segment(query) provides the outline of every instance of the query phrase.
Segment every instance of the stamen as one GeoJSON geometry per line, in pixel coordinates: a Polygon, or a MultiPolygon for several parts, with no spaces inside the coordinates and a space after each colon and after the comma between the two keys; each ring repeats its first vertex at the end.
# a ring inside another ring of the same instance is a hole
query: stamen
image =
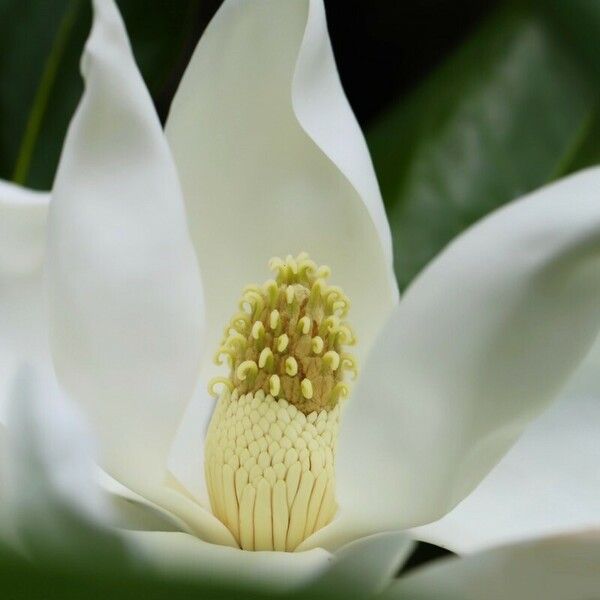
{"type": "Polygon", "coordinates": [[[285,370],[287,374],[288,375],[292,377],[296,375],[298,371],[298,364],[295,358],[293,357],[288,357],[285,362],[285,370]]]}
{"type": "Polygon", "coordinates": [[[333,469],[341,402],[349,395],[346,373],[356,376],[356,360],[344,349],[357,341],[346,319],[351,303],[339,287],[327,284],[331,269],[316,265],[304,252],[296,257],[274,258],[268,263],[276,276],[261,286],[253,284],[244,288],[238,311],[225,329],[222,342],[215,356],[218,365],[226,361],[230,369],[229,377],[214,378],[209,385],[209,393],[220,396],[206,438],[205,472],[212,511],[230,530],[242,549],[292,551],[305,539],[330,521],[336,510],[333,469]]]}
{"type": "Polygon", "coordinates": [[[236,370],[236,375],[239,380],[242,381],[246,380],[249,377],[254,379],[258,371],[258,366],[254,361],[250,360],[246,360],[239,365],[236,370]]]}
{"type": "Polygon", "coordinates": [[[276,375],[272,375],[269,379],[269,390],[271,395],[275,396],[275,397],[279,395],[280,389],[281,388],[279,375],[274,374],[276,375]]]}
{"type": "Polygon", "coordinates": [[[323,362],[333,371],[337,370],[340,364],[340,356],[336,351],[330,350],[324,354],[323,358],[323,362]]]}
{"type": "Polygon", "coordinates": [[[305,316],[298,320],[298,323],[297,328],[298,332],[303,334],[305,335],[309,333],[311,325],[311,321],[309,317],[305,315],[305,316]]]}
{"type": "Polygon", "coordinates": [[[313,398],[313,387],[311,381],[306,378],[302,380],[301,385],[301,390],[302,394],[305,399],[309,400],[313,398]]]}
{"type": "Polygon", "coordinates": [[[270,316],[269,321],[271,329],[275,330],[278,327],[280,319],[279,311],[277,310],[273,310],[270,314],[270,316]]]}
{"type": "Polygon", "coordinates": [[[319,336],[315,336],[311,341],[311,346],[312,352],[316,354],[320,354],[323,351],[324,345],[323,339],[319,336]]]}
{"type": "Polygon", "coordinates": [[[289,342],[289,338],[287,334],[283,334],[277,339],[277,343],[276,348],[277,348],[277,352],[281,353],[285,351],[287,349],[289,342]]]}
{"type": "Polygon", "coordinates": [[[253,324],[252,331],[252,335],[253,339],[258,340],[264,339],[263,338],[265,334],[265,329],[263,324],[262,321],[257,321],[253,324]]]}
{"type": "Polygon", "coordinates": [[[229,529],[243,550],[292,551],[307,537],[330,522],[336,511],[334,471],[335,444],[339,426],[339,405],[331,411],[312,412],[305,416],[285,400],[258,393],[238,396],[235,392],[224,392],[217,404],[206,439],[205,468],[207,484],[213,512],[229,529]],[[243,424],[247,421],[252,425],[248,428],[243,424]]]}
{"type": "Polygon", "coordinates": [[[274,358],[272,350],[266,346],[261,352],[259,359],[258,366],[262,369],[266,367],[269,370],[273,368],[274,358]]]}

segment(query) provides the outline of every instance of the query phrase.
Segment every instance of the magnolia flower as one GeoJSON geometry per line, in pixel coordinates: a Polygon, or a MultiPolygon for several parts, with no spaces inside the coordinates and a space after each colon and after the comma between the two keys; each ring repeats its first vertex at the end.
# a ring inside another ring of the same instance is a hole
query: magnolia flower
{"type": "MultiPolygon", "coordinates": [[[[412,534],[459,551],[596,523],[600,498],[588,461],[598,461],[598,407],[584,395],[565,394],[557,411],[542,415],[482,485],[475,489],[569,381],[594,342],[600,321],[600,206],[597,201],[600,170],[587,170],[537,191],[494,213],[459,237],[428,266],[400,300],[393,273],[390,232],[366,146],[340,86],[328,37],[323,4],[318,0],[226,0],[201,39],[174,98],[164,134],[132,56],[123,24],[112,0],[94,0],[94,24],[81,64],[87,87],[66,138],[52,194],[45,260],[51,357],[63,392],[82,409],[98,438],[103,487],[139,510],[122,511],[120,538],[153,563],[207,574],[211,570],[287,586],[305,582],[360,551],[372,592],[389,580],[409,546],[406,535],[391,533],[434,522],[467,498],[449,518],[412,534]],[[582,451],[551,463],[543,459],[546,447],[580,431],[582,451]],[[350,395],[346,374],[358,364],[362,373],[350,395]],[[217,376],[221,382],[217,403],[209,396],[208,383],[217,376]],[[552,509],[540,510],[539,482],[545,498],[553,498],[552,509]],[[495,531],[498,505],[509,527],[495,531]],[[265,265],[274,259],[275,280],[268,280],[265,265]],[[230,365],[213,365],[214,351],[230,365]]],[[[22,229],[2,242],[9,269],[25,255],[36,258],[22,269],[32,274],[40,260],[45,196],[37,204],[22,190],[7,187],[3,209],[22,229]]],[[[10,323],[19,342],[5,344],[9,368],[30,351],[22,322],[10,323]]],[[[19,295],[20,277],[8,275],[4,303],[19,295]]],[[[79,485],[60,480],[58,497],[79,498],[79,485]]],[[[45,325],[38,324],[39,354],[44,356],[45,325]]],[[[26,453],[8,452],[25,470],[26,453]]],[[[83,512],[93,522],[96,509],[83,512]]]]}

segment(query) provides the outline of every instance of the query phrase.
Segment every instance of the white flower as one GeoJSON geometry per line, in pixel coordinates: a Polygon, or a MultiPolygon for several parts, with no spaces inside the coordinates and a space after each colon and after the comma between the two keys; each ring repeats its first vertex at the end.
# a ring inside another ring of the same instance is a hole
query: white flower
{"type": "MultiPolygon", "coordinates": [[[[67,135],[53,191],[48,223],[46,266],[51,353],[59,381],[70,399],[80,405],[98,435],[104,485],[142,508],[144,522],[120,535],[156,564],[292,586],[317,575],[331,562],[331,554],[352,540],[377,566],[374,590],[392,575],[408,545],[405,535],[361,540],[370,534],[406,529],[436,521],[466,497],[465,503],[445,519],[417,534],[451,548],[465,549],[598,523],[600,500],[597,476],[600,406],[584,394],[569,394],[532,427],[476,492],[472,492],[536,417],[554,400],[589,351],[600,324],[600,169],[585,171],[540,190],[494,213],[454,241],[415,281],[400,301],[393,274],[390,232],[366,146],[339,84],[321,0],[226,0],[201,39],[172,104],[165,137],[131,53],[123,24],[112,0],[95,0],[94,26],[81,63],[87,88],[67,135]],[[344,404],[335,467],[337,510],[332,522],[300,543],[297,553],[240,551],[235,534],[211,513],[204,480],[204,436],[214,404],[205,388],[216,372],[210,361],[242,287],[264,279],[264,265],[271,256],[305,252],[332,268],[333,278],[352,300],[351,320],[360,342],[356,349],[363,366],[357,387],[344,404]],[[570,446],[551,463],[544,458],[562,440],[570,446]],[[497,531],[497,513],[506,525],[497,531]]],[[[2,319],[2,386],[21,357],[44,357],[45,332],[40,295],[33,294],[31,311],[24,305],[28,286],[40,285],[46,197],[31,199],[24,190],[2,186],[0,210],[14,235],[0,237],[2,288],[2,319]]],[[[12,451],[13,462],[27,470],[27,452],[12,451]]],[[[76,499],[80,492],[75,482],[68,491],[76,499]]]]}

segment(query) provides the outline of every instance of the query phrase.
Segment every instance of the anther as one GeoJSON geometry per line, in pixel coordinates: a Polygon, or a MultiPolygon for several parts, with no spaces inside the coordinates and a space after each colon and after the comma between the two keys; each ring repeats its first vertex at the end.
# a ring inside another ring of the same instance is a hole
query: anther
{"type": "Polygon", "coordinates": [[[236,355],[235,351],[230,348],[225,347],[221,346],[214,356],[214,363],[220,366],[223,362],[222,356],[225,356],[230,366],[232,365],[236,355]]]}
{"type": "Polygon", "coordinates": [[[347,385],[342,382],[338,382],[334,387],[331,393],[330,399],[330,403],[333,405],[337,404],[341,399],[346,398],[349,394],[349,389],[347,385]]]}
{"type": "Polygon", "coordinates": [[[262,321],[256,321],[252,327],[252,336],[255,340],[259,340],[263,338],[265,333],[265,329],[263,324],[262,321]]]}
{"type": "Polygon", "coordinates": [[[340,356],[337,352],[333,351],[327,351],[323,356],[323,362],[333,371],[337,370],[340,364],[340,356]]]}
{"type": "Polygon", "coordinates": [[[250,360],[243,361],[237,368],[236,371],[237,378],[243,381],[249,378],[253,379],[256,375],[258,371],[258,366],[254,361],[250,360]]]}
{"type": "Polygon", "coordinates": [[[271,348],[265,347],[261,352],[258,363],[259,368],[266,368],[270,371],[273,367],[274,358],[271,348]]]}
{"type": "Polygon", "coordinates": [[[280,315],[279,311],[275,309],[270,313],[269,324],[271,329],[274,330],[278,327],[280,320],[280,315]]]}
{"type": "Polygon", "coordinates": [[[294,258],[290,255],[286,256],[286,261],[293,275],[298,273],[298,266],[294,258]]]}
{"type": "Polygon", "coordinates": [[[285,380],[273,383],[279,394],[305,414],[331,405],[332,389],[350,372],[355,375],[356,366],[352,358],[343,356],[344,346],[355,343],[354,333],[344,319],[350,303],[340,287],[329,285],[326,281],[330,274],[329,268],[317,267],[304,252],[297,257],[287,256],[285,260],[275,259],[269,263],[276,272],[276,277],[260,285],[247,285],[242,295],[241,310],[234,315],[225,331],[223,341],[215,358],[217,362],[227,361],[231,369],[231,379],[236,390],[242,394],[269,391],[271,375],[286,376],[285,380]],[[302,388],[301,382],[305,377],[311,380],[302,388]]]}
{"type": "Polygon", "coordinates": [[[352,374],[352,378],[355,380],[358,374],[358,369],[355,358],[351,355],[344,352],[341,356],[341,363],[342,369],[350,371],[352,374]]]}
{"type": "Polygon", "coordinates": [[[318,355],[322,352],[324,348],[324,344],[323,340],[320,336],[316,336],[312,338],[311,343],[311,349],[313,353],[318,355]]]}
{"type": "Polygon", "coordinates": [[[279,395],[281,385],[280,383],[280,379],[278,375],[274,374],[269,379],[269,390],[271,395],[275,397],[279,395]]]}
{"type": "Polygon", "coordinates": [[[289,339],[288,335],[284,333],[277,339],[277,343],[276,347],[278,352],[284,352],[287,348],[289,343],[289,339]]]}
{"type": "Polygon", "coordinates": [[[316,275],[319,278],[324,279],[328,279],[331,275],[331,270],[327,265],[323,265],[318,268],[316,275]]]}
{"type": "Polygon", "coordinates": [[[287,374],[292,377],[296,375],[298,371],[298,364],[295,358],[293,357],[288,357],[285,362],[285,369],[287,374]]]}
{"type": "Polygon", "coordinates": [[[304,316],[298,320],[297,328],[298,332],[299,332],[305,335],[309,333],[310,332],[311,324],[311,319],[307,316],[306,315],[304,316]]]}
{"type": "Polygon", "coordinates": [[[248,343],[246,338],[241,334],[237,331],[232,331],[227,340],[227,345],[234,349],[239,353],[243,352],[246,348],[248,343]]]}
{"type": "Polygon", "coordinates": [[[293,303],[295,296],[295,292],[294,287],[290,285],[290,286],[287,287],[286,292],[286,300],[288,305],[293,303]]]}
{"type": "Polygon", "coordinates": [[[303,397],[308,400],[312,399],[313,395],[313,387],[311,381],[307,378],[306,378],[302,380],[301,385],[301,392],[303,397]]]}
{"type": "Polygon", "coordinates": [[[220,394],[216,390],[217,386],[222,386],[223,389],[227,389],[230,393],[233,390],[234,386],[233,382],[229,378],[221,377],[214,377],[209,383],[209,393],[213,396],[218,397],[220,394]]]}

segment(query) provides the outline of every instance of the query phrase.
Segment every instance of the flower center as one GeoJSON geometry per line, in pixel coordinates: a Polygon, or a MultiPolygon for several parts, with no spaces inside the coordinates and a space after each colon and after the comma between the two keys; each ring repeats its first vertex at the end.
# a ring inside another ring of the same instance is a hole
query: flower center
{"type": "Polygon", "coordinates": [[[229,528],[242,549],[292,551],[307,537],[331,521],[336,511],[334,465],[341,401],[349,392],[345,372],[357,373],[355,358],[344,351],[344,347],[355,344],[355,336],[345,319],[351,304],[340,288],[326,284],[331,272],[327,266],[319,267],[304,253],[295,258],[271,259],[270,266],[277,276],[261,286],[246,286],[237,312],[225,330],[222,343],[214,358],[218,365],[226,358],[230,368],[229,377],[214,378],[209,385],[212,394],[220,383],[222,390],[209,427],[205,452],[205,474],[213,513],[229,528]]]}

